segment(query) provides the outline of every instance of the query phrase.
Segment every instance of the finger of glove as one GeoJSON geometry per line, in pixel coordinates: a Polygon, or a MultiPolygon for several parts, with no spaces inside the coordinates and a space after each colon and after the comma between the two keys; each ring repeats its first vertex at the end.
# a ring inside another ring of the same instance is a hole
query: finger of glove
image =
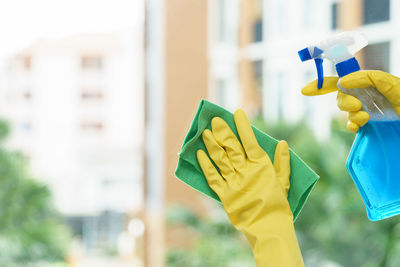
{"type": "MultiPolygon", "coordinates": [[[[246,115],[242,109],[237,109],[234,114],[234,119],[239,136],[246,154],[249,159],[255,160],[263,158],[265,155],[265,153],[259,145],[257,141],[249,121],[246,115]]],[[[270,161],[268,157],[269,163],[270,161]]]]}
{"type": "Polygon", "coordinates": [[[342,87],[350,89],[353,88],[365,88],[370,86],[374,87],[387,98],[389,102],[393,105],[400,105],[400,78],[397,77],[385,72],[371,70],[373,71],[358,71],[345,76],[341,79],[340,83],[342,87]]]}
{"type": "Polygon", "coordinates": [[[354,112],[349,112],[349,117],[348,115],[349,121],[350,121],[356,124],[357,124],[358,127],[361,127],[365,125],[368,121],[370,117],[368,113],[364,111],[356,111],[354,112]]]}
{"type": "Polygon", "coordinates": [[[279,180],[286,195],[286,197],[290,187],[289,177],[290,179],[290,159],[289,148],[287,142],[282,140],[283,141],[279,141],[276,147],[275,152],[274,159],[274,163],[273,163],[277,177],[279,180]]]}
{"type": "Polygon", "coordinates": [[[338,90],[337,85],[338,79],[340,78],[336,77],[324,77],[322,89],[318,89],[318,80],[315,80],[307,84],[302,90],[302,94],[308,96],[324,95],[338,90]]]}
{"type": "Polygon", "coordinates": [[[348,112],[357,111],[361,109],[362,107],[362,102],[358,99],[355,97],[344,93],[340,91],[339,90],[337,97],[337,104],[340,110],[348,112]]]}
{"type": "Polygon", "coordinates": [[[212,127],[212,131],[215,138],[217,142],[220,146],[224,148],[234,168],[237,169],[242,168],[245,163],[245,154],[242,146],[226,122],[222,119],[218,117],[213,118],[211,123],[212,127]]]}
{"type": "Polygon", "coordinates": [[[226,178],[232,177],[235,173],[232,165],[227,155],[225,150],[220,146],[219,145],[215,139],[212,132],[207,129],[203,131],[202,135],[203,141],[211,158],[217,166],[219,169],[223,177],[226,178]]]}
{"type": "Polygon", "coordinates": [[[360,126],[355,123],[356,122],[348,121],[347,124],[347,129],[353,132],[357,133],[359,129],[360,126]]]}
{"type": "Polygon", "coordinates": [[[224,180],[220,175],[205,152],[202,150],[198,150],[197,153],[197,159],[202,170],[210,187],[216,192],[218,196],[221,196],[222,190],[226,182],[224,180]]]}

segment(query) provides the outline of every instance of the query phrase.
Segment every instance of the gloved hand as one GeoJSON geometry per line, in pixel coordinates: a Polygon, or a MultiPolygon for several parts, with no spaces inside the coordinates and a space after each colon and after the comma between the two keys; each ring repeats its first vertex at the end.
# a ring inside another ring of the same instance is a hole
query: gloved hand
{"type": "MultiPolygon", "coordinates": [[[[374,87],[384,96],[388,99],[395,111],[400,115],[400,78],[394,76],[385,72],[372,70],[366,71],[358,71],[345,76],[341,79],[340,83],[342,87],[348,89],[374,87]]],[[[349,112],[347,127],[350,131],[357,132],[359,128],[367,123],[369,119],[369,115],[366,111],[361,111],[362,103],[356,98],[350,95],[338,91],[337,102],[338,107],[343,111],[349,112]]],[[[338,90],[337,85],[339,77],[326,77],[325,76],[322,89],[318,89],[317,84],[317,80],[311,82],[302,89],[302,93],[307,96],[323,95],[338,90]]]]}
{"type": "Polygon", "coordinates": [[[218,117],[212,118],[212,131],[206,130],[202,133],[203,140],[210,156],[218,168],[219,173],[203,150],[198,150],[197,158],[210,187],[215,191],[221,200],[230,220],[234,226],[246,236],[252,248],[256,263],[258,267],[271,266],[304,266],[302,257],[295,234],[293,222],[293,216],[287,200],[287,193],[289,189],[290,163],[289,147],[285,141],[280,141],[277,146],[273,165],[267,154],[258,144],[247,117],[241,108],[234,113],[235,124],[242,143],[241,144],[225,121],[218,117]]]}

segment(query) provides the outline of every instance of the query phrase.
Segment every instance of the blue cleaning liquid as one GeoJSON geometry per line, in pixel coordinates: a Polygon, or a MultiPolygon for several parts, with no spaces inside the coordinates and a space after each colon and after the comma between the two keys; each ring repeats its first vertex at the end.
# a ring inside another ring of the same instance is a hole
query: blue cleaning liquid
{"type": "Polygon", "coordinates": [[[395,121],[371,121],[361,128],[358,133],[347,161],[347,167],[365,203],[369,219],[375,221],[390,217],[395,215],[400,214],[400,120],[395,121]]]}

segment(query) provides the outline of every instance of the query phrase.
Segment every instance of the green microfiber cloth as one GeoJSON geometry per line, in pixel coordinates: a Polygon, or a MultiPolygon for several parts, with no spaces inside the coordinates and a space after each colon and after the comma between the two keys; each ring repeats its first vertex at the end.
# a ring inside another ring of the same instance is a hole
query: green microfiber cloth
{"type": "MultiPolygon", "coordinates": [[[[233,117],[233,114],[218,106],[205,100],[201,100],[199,107],[188,133],[184,141],[181,151],[179,155],[179,159],[175,175],[186,184],[220,202],[220,200],[215,192],[209,187],[206,179],[198,163],[196,155],[197,150],[200,149],[207,151],[201,137],[202,132],[206,129],[211,129],[211,120],[215,117],[219,117],[226,121],[236,136],[238,136],[233,117]]],[[[290,165],[291,170],[290,183],[290,189],[288,193],[288,200],[295,219],[296,219],[303,207],[313,187],[320,177],[309,167],[290,149],[290,156],[291,160],[290,165]]],[[[252,126],[256,137],[259,144],[272,160],[273,159],[276,145],[278,141],[252,126]]]]}

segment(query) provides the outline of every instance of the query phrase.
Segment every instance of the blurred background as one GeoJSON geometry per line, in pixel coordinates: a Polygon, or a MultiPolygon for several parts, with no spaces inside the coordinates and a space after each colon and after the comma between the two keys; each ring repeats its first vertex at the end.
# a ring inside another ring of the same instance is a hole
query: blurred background
{"type": "MultiPolygon", "coordinates": [[[[364,69],[378,69],[400,76],[400,1],[392,0],[118,0],[84,1],[14,0],[0,3],[0,169],[0,266],[36,266],[235,267],[256,266],[245,238],[231,226],[221,206],[185,185],[174,176],[179,151],[201,99],[205,98],[232,111],[242,106],[257,127],[278,139],[284,139],[321,177],[295,225],[306,266],[400,266],[400,219],[396,217],[373,223],[368,220],[362,200],[345,168],[345,161],[355,135],[345,130],[346,114],[337,111],[335,94],[310,98],[301,95],[301,88],[316,77],[313,62],[301,63],[297,55],[298,50],[315,41],[344,30],[360,30],[369,38],[369,46],[356,55],[364,69]]],[[[334,75],[333,66],[325,62],[325,73],[334,75]]]]}

